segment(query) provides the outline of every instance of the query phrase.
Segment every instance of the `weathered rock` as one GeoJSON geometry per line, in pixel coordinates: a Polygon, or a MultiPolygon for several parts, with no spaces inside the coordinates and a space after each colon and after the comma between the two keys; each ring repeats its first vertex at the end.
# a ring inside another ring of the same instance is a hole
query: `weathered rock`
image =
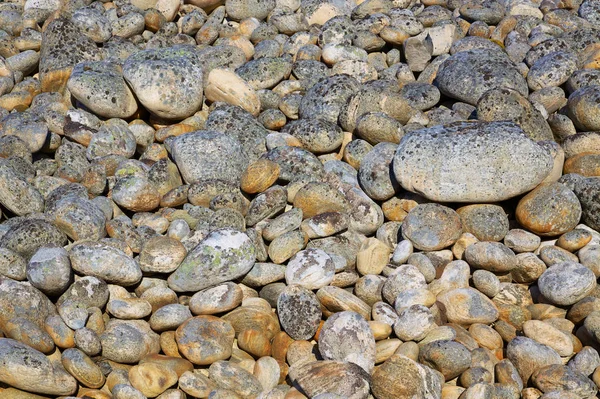
{"type": "Polygon", "coordinates": [[[552,170],[553,161],[550,155],[545,149],[526,137],[518,126],[511,122],[469,123],[461,122],[407,133],[399,146],[394,159],[394,173],[400,184],[407,190],[418,193],[434,201],[451,202],[489,202],[505,200],[528,191],[538,185],[552,170]]]}
{"type": "Polygon", "coordinates": [[[213,231],[193,249],[187,255],[175,271],[169,276],[168,281],[170,287],[177,292],[192,291],[197,291],[225,282],[233,280],[244,275],[251,269],[255,262],[255,246],[246,234],[229,228],[213,231]]]}
{"type": "Polygon", "coordinates": [[[190,116],[200,108],[202,102],[203,86],[203,74],[200,57],[193,48],[182,46],[175,48],[149,49],[135,53],[128,57],[123,66],[123,76],[132,88],[140,102],[151,112],[162,118],[171,119],[181,119],[190,116]]]}

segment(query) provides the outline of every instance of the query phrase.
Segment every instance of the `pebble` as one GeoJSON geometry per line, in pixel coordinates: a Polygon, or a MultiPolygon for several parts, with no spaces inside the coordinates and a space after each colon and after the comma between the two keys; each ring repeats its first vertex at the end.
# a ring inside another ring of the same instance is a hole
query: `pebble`
{"type": "Polygon", "coordinates": [[[438,301],[445,307],[446,315],[449,322],[461,324],[484,323],[482,324],[491,323],[499,318],[499,311],[494,303],[482,294],[473,288],[459,288],[445,292],[438,296],[438,301]]]}
{"type": "Polygon", "coordinates": [[[519,202],[516,209],[516,217],[518,222],[528,230],[542,236],[554,236],[563,234],[572,230],[577,226],[581,217],[581,206],[577,197],[569,188],[559,182],[554,183],[546,183],[539,186],[524,197],[519,202]]]}
{"type": "Polygon", "coordinates": [[[123,75],[144,107],[159,117],[169,119],[182,119],[191,115],[199,109],[203,92],[202,79],[203,75],[200,58],[196,52],[190,48],[182,47],[176,50],[167,48],[146,50],[135,53],[128,57],[123,65],[123,75]],[[177,89],[173,89],[175,85],[177,89]]]}
{"type": "Polygon", "coordinates": [[[235,331],[230,323],[213,316],[206,315],[202,315],[189,319],[177,328],[175,335],[179,351],[190,361],[195,364],[202,365],[209,365],[219,360],[227,359],[231,356],[235,331]]]}
{"type": "Polygon", "coordinates": [[[596,280],[594,273],[589,269],[578,263],[570,261],[559,263],[550,267],[539,276],[538,284],[540,291],[550,302],[559,305],[572,305],[588,295],[590,291],[594,289],[596,280]]]}
{"type": "Polygon", "coordinates": [[[292,339],[299,340],[307,340],[312,338],[317,331],[320,325],[322,314],[320,302],[315,294],[311,291],[301,286],[295,285],[290,285],[281,292],[277,301],[277,309],[279,320],[284,331],[286,331],[292,339]]]}
{"type": "Polygon", "coordinates": [[[509,220],[503,209],[497,205],[492,205],[482,204],[480,205],[468,205],[457,209],[463,227],[463,231],[473,234],[479,241],[502,241],[509,231],[509,220]]]}
{"type": "Polygon", "coordinates": [[[209,234],[201,243],[188,253],[176,270],[169,276],[168,281],[170,288],[177,292],[188,291],[197,291],[243,276],[251,269],[255,262],[255,248],[251,240],[245,233],[228,228],[217,230],[209,234]]]}

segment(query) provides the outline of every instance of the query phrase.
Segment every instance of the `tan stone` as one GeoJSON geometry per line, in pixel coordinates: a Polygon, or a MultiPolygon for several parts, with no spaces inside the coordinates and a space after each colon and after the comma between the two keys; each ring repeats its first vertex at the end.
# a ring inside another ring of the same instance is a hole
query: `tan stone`
{"type": "Polygon", "coordinates": [[[550,347],[555,350],[559,355],[564,357],[569,356],[573,353],[573,343],[569,337],[569,336],[547,323],[539,320],[530,320],[523,323],[523,331],[525,336],[550,347]]]}
{"type": "Polygon", "coordinates": [[[357,255],[356,263],[358,272],[364,275],[372,274],[377,275],[381,274],[381,273],[388,262],[390,257],[391,249],[381,241],[373,237],[371,237],[363,243],[357,255]]]}
{"type": "Polygon", "coordinates": [[[268,356],[271,352],[271,344],[269,338],[264,334],[260,331],[249,329],[240,332],[237,339],[238,346],[243,350],[249,353],[258,358],[265,356],[268,356]]]}
{"type": "Polygon", "coordinates": [[[241,189],[245,192],[252,194],[263,192],[270,187],[277,181],[280,172],[280,168],[278,164],[267,159],[259,159],[248,166],[242,175],[241,180],[241,189]]]}
{"type": "Polygon", "coordinates": [[[162,393],[177,382],[178,376],[175,371],[163,365],[155,363],[144,363],[132,367],[129,371],[129,380],[132,386],[148,397],[156,397],[162,393]]]}
{"type": "Polygon", "coordinates": [[[255,116],[259,115],[260,109],[260,100],[255,90],[244,80],[232,71],[226,69],[216,68],[209,73],[206,89],[204,93],[208,100],[214,102],[220,101],[239,106],[255,116]]]}

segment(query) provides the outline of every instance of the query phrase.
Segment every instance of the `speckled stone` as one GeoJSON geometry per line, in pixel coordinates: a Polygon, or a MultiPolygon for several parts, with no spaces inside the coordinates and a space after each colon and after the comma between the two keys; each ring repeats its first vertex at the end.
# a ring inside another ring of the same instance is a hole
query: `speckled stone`
{"type": "Polygon", "coordinates": [[[102,347],[102,356],[115,362],[131,364],[139,362],[142,358],[149,354],[157,354],[160,350],[159,336],[151,330],[147,322],[140,320],[119,320],[113,319],[106,324],[106,329],[100,336],[102,347]]]}
{"type": "Polygon", "coordinates": [[[55,244],[59,246],[64,246],[67,242],[67,237],[58,229],[52,224],[40,219],[29,219],[25,220],[20,220],[10,226],[0,240],[0,247],[4,247],[15,252],[27,260],[41,247],[48,244],[55,244]]]}
{"type": "Polygon", "coordinates": [[[282,328],[295,340],[310,340],[315,334],[321,321],[322,313],[319,300],[314,293],[300,286],[296,286],[292,285],[285,288],[281,293],[277,301],[277,311],[282,328]]]}
{"type": "Polygon", "coordinates": [[[169,287],[178,292],[187,291],[198,291],[217,284],[233,280],[244,275],[251,269],[255,262],[255,246],[247,235],[233,229],[225,228],[210,233],[201,243],[188,253],[177,269],[168,277],[169,287]]]}
{"type": "Polygon", "coordinates": [[[469,123],[461,122],[407,133],[399,146],[394,159],[393,167],[395,176],[404,189],[421,194],[430,200],[446,202],[488,202],[504,200],[529,191],[541,182],[552,171],[553,159],[546,150],[523,135],[522,130],[512,122],[483,122],[469,123]]]}
{"type": "Polygon", "coordinates": [[[280,131],[291,135],[298,139],[304,148],[314,153],[327,153],[335,151],[342,143],[343,135],[341,128],[333,123],[324,120],[316,119],[300,119],[289,123],[280,131]]]}
{"type": "Polygon", "coordinates": [[[577,58],[573,53],[561,51],[557,51],[548,54],[536,60],[531,67],[527,76],[527,80],[529,87],[533,90],[539,90],[545,87],[555,86],[559,86],[566,82],[572,73],[576,71],[578,62],[577,58]]]}
{"type": "Polygon", "coordinates": [[[57,18],[49,23],[42,36],[42,45],[40,51],[40,62],[39,66],[41,86],[43,91],[62,91],[65,87],[73,66],[83,61],[97,61],[101,59],[100,51],[94,42],[86,36],[81,34],[77,26],[67,19],[63,18],[57,18]]]}
{"type": "Polygon", "coordinates": [[[371,199],[376,200],[384,201],[392,197],[399,189],[396,180],[391,172],[390,166],[394,157],[397,146],[391,143],[379,143],[362,159],[358,174],[359,183],[365,192],[371,199]]]}
{"type": "Polygon", "coordinates": [[[469,205],[456,209],[460,217],[464,231],[473,234],[479,241],[501,241],[505,237],[509,230],[509,224],[508,217],[501,206],[496,205],[479,204],[475,205],[469,205]]]}
{"type": "Polygon", "coordinates": [[[441,205],[432,203],[419,205],[410,211],[403,223],[402,234],[404,238],[410,240],[417,249],[432,251],[443,249],[450,246],[456,242],[462,233],[462,226],[459,215],[452,209],[441,205]]]}
{"type": "Polygon", "coordinates": [[[285,275],[286,281],[288,285],[297,284],[308,289],[318,289],[328,285],[333,279],[335,272],[334,263],[330,256],[323,250],[314,248],[309,248],[299,252],[291,258],[287,265],[285,275]]]}
{"type": "Polygon", "coordinates": [[[54,295],[61,294],[67,289],[71,282],[72,276],[71,264],[68,253],[64,248],[53,245],[47,245],[38,249],[28,262],[27,267],[27,278],[30,283],[41,291],[48,295],[54,295]]]}
{"type": "Polygon", "coordinates": [[[129,83],[140,102],[151,112],[162,118],[171,119],[182,119],[191,115],[199,109],[202,101],[203,87],[203,74],[200,57],[194,48],[182,46],[177,48],[150,49],[138,52],[128,57],[123,66],[123,73],[125,80],[129,83]]]}
{"type": "Polygon", "coordinates": [[[123,251],[112,246],[98,242],[82,242],[72,247],[69,253],[72,267],[77,272],[86,275],[101,278],[110,283],[120,284],[125,286],[132,285],[140,281],[142,276],[142,272],[138,264],[123,251]]]}
{"type": "Polygon", "coordinates": [[[137,110],[137,103],[135,98],[123,78],[121,67],[113,63],[104,61],[90,62],[80,63],[75,66],[67,83],[67,87],[73,96],[95,114],[107,118],[127,118],[133,115],[137,110]]]}
{"type": "Polygon", "coordinates": [[[557,364],[561,364],[561,358],[554,350],[527,337],[516,337],[508,343],[506,356],[513,364],[516,368],[523,382],[526,383],[535,371],[549,365],[557,364]]]}
{"type": "Polygon", "coordinates": [[[0,353],[3,360],[2,364],[0,365],[1,381],[14,387],[35,393],[51,395],[71,395],[76,393],[78,382],[58,364],[55,364],[42,353],[24,344],[12,339],[4,338],[0,338],[0,353]],[[23,378],[24,372],[27,378],[23,378]]]}
{"type": "Polygon", "coordinates": [[[557,182],[555,183],[546,183],[539,186],[524,197],[519,202],[516,209],[516,217],[518,222],[527,229],[541,236],[556,236],[567,232],[575,228],[578,224],[582,214],[581,207],[576,195],[566,186],[557,182]]]}
{"type": "Polygon", "coordinates": [[[509,120],[518,124],[529,138],[536,141],[543,140],[553,140],[553,133],[542,114],[532,105],[528,99],[516,90],[507,88],[498,88],[487,91],[482,95],[477,104],[477,119],[484,121],[504,121],[509,120]]]}
{"type": "Polygon", "coordinates": [[[499,51],[487,49],[474,49],[456,53],[447,59],[441,64],[437,74],[436,80],[438,87],[442,93],[450,97],[475,105],[486,90],[502,87],[508,87],[516,90],[524,96],[528,94],[527,83],[518,70],[505,54],[499,51]],[[457,84],[457,82],[464,82],[464,84],[457,84]]]}
{"type": "Polygon", "coordinates": [[[594,274],[591,270],[580,264],[575,262],[562,262],[554,265],[550,267],[539,277],[538,284],[541,294],[552,303],[563,306],[572,305],[586,296],[593,290],[596,285],[596,279],[594,274]]]}
{"type": "Polygon", "coordinates": [[[517,259],[512,250],[501,243],[493,242],[487,242],[483,241],[474,243],[466,248],[464,255],[467,262],[473,267],[499,273],[511,272],[517,265],[517,259]]]}
{"type": "Polygon", "coordinates": [[[209,179],[218,179],[238,185],[242,174],[247,165],[247,159],[241,154],[242,148],[238,140],[228,135],[214,131],[199,131],[182,135],[176,138],[172,144],[171,151],[173,157],[185,182],[190,184],[209,179]]]}
{"type": "Polygon", "coordinates": [[[9,164],[2,159],[0,162],[0,203],[9,210],[19,216],[43,211],[44,203],[44,199],[38,190],[30,184],[21,178],[9,164]]]}

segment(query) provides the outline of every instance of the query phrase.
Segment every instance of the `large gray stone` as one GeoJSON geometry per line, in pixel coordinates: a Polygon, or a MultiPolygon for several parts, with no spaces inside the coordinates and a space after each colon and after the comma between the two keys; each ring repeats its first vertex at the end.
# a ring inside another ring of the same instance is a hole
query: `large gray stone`
{"type": "Polygon", "coordinates": [[[224,133],[215,131],[197,131],[177,137],[172,144],[171,153],[186,183],[190,184],[209,179],[218,179],[239,185],[240,178],[247,165],[247,159],[242,152],[242,148],[238,140],[224,133]]]}
{"type": "Polygon", "coordinates": [[[507,55],[500,51],[489,49],[475,49],[459,52],[451,56],[440,65],[435,82],[442,93],[449,97],[475,105],[483,94],[490,89],[505,87],[516,90],[524,96],[528,96],[528,86],[526,81],[507,55]]]}
{"type": "Polygon", "coordinates": [[[404,136],[395,154],[393,165],[395,177],[405,189],[419,194],[431,200],[442,202],[492,202],[505,200],[529,191],[539,184],[552,170],[553,160],[549,152],[524,135],[523,131],[513,122],[479,122],[471,123],[459,122],[448,125],[429,128],[410,132],[404,136]]]}
{"type": "Polygon", "coordinates": [[[157,116],[168,119],[182,119],[190,116],[201,108],[203,96],[203,75],[200,58],[194,47],[184,46],[170,48],[152,49],[138,52],[128,57],[123,66],[123,75],[144,107],[157,116]]]}

